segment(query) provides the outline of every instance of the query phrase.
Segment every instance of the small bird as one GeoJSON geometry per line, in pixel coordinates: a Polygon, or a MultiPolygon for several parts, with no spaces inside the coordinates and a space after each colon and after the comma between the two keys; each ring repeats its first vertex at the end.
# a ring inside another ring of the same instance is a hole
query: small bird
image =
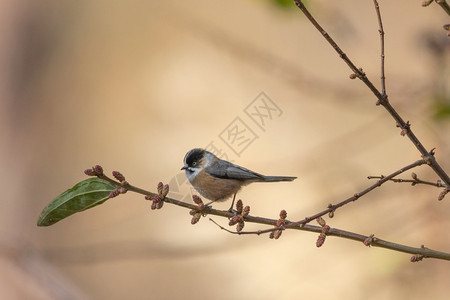
{"type": "Polygon", "coordinates": [[[298,177],[272,176],[265,176],[245,168],[221,159],[210,152],[200,148],[196,148],[188,151],[184,158],[184,165],[180,170],[185,170],[187,178],[196,190],[204,197],[212,201],[210,203],[224,201],[228,198],[234,195],[232,204],[229,211],[231,211],[235,200],[236,194],[242,187],[253,182],[269,182],[292,181],[298,177]]]}

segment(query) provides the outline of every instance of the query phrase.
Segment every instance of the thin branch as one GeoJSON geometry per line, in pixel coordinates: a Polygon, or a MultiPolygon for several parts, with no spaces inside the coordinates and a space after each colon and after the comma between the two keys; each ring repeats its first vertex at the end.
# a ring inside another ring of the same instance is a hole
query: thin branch
{"type": "MultiPolygon", "coordinates": [[[[374,184],[363,191],[335,205],[331,206],[328,210],[297,222],[285,220],[284,225],[277,226],[278,220],[248,215],[242,218],[246,222],[256,223],[275,227],[263,230],[244,232],[246,231],[235,232],[225,228],[212,220],[211,221],[224,230],[230,233],[239,235],[252,234],[260,235],[278,230],[292,229],[320,233],[322,232],[322,227],[306,224],[320,216],[333,211],[340,207],[361,197],[390,179],[408,170],[426,163],[424,159],[415,162],[381,179],[374,184]]],[[[387,249],[419,255],[426,257],[448,260],[450,260],[450,254],[425,248],[416,248],[390,242],[382,240],[377,238],[373,238],[370,245],[387,249]]],[[[230,219],[236,216],[234,212],[218,210],[205,205],[201,210],[198,205],[188,203],[167,197],[161,201],[199,212],[204,216],[209,215],[214,215],[230,219]]],[[[97,174],[98,177],[108,181],[119,187],[123,187],[128,191],[130,191],[147,196],[147,198],[151,198],[158,195],[158,194],[136,187],[130,184],[124,179],[119,182],[103,174],[97,174]]],[[[330,236],[334,236],[357,241],[364,242],[370,237],[368,236],[333,228],[325,234],[330,236]]]]}
{"type": "Polygon", "coordinates": [[[439,4],[444,11],[450,16],[450,7],[448,3],[447,4],[446,0],[435,0],[435,2],[439,4]]]}
{"type": "MultiPolygon", "coordinates": [[[[376,237],[367,236],[335,228],[330,228],[326,235],[347,239],[364,243],[369,238],[371,238],[370,246],[378,247],[395,251],[424,256],[425,257],[446,260],[450,261],[450,253],[447,253],[430,249],[425,247],[412,247],[380,239],[376,237]]],[[[308,225],[291,227],[290,225],[295,223],[286,220],[287,223],[285,227],[277,227],[262,231],[263,230],[253,231],[243,231],[239,232],[230,230],[220,225],[212,219],[209,220],[211,221],[221,229],[231,234],[240,235],[259,235],[263,233],[279,230],[293,229],[297,230],[313,232],[321,234],[323,228],[319,226],[308,225]]],[[[249,216],[245,218],[246,222],[260,223],[257,218],[249,216]]],[[[271,225],[276,225],[277,220],[270,220],[271,225]]]]}
{"type": "Polygon", "coordinates": [[[448,185],[450,185],[450,178],[434,158],[434,154],[431,150],[429,153],[410,128],[409,123],[405,122],[389,102],[387,96],[382,94],[372,83],[361,69],[358,69],[337,44],[320,25],[310,13],[301,0],[294,0],[295,3],[307,18],[329,43],[354,73],[372,92],[376,97],[378,99],[377,104],[381,105],[386,109],[396,122],[402,129],[421,154],[423,158],[427,160],[427,163],[442,180],[448,185]]]}
{"type": "MultiPolygon", "coordinates": [[[[421,184],[428,185],[440,188],[446,188],[447,186],[440,181],[435,182],[425,181],[420,179],[416,177],[415,179],[401,179],[393,178],[388,180],[395,183],[411,183],[412,185],[421,184]]],[[[380,176],[369,176],[366,178],[371,179],[382,179],[385,177],[382,175],[380,176]]]]}
{"type": "Polygon", "coordinates": [[[385,177],[381,178],[374,184],[370,186],[361,192],[357,193],[345,200],[337,204],[333,205],[329,205],[328,209],[327,209],[312,216],[305,218],[304,220],[292,223],[291,227],[292,226],[296,226],[301,225],[308,223],[317,218],[325,215],[330,213],[334,213],[335,210],[351,202],[355,201],[366,194],[393,178],[401,174],[406,171],[426,163],[424,159],[417,161],[398,170],[385,177]]]}
{"type": "Polygon", "coordinates": [[[382,22],[380,10],[377,0],[373,0],[374,2],[376,12],[379,26],[380,41],[381,53],[381,82],[382,96],[387,97],[386,93],[385,80],[385,66],[384,39],[384,35],[385,35],[382,22]]]}

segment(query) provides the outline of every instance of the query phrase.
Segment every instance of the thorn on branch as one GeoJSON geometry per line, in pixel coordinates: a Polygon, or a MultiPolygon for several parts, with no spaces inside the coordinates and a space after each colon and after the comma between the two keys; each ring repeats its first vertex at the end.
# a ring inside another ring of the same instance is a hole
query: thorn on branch
{"type": "Polygon", "coordinates": [[[435,155],[435,149],[437,148],[432,148],[429,153],[432,157],[433,156],[435,155]]]}

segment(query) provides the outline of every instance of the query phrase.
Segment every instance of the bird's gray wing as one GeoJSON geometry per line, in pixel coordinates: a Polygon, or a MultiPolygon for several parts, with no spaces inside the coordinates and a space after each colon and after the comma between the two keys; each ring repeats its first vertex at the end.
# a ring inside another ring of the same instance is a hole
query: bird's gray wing
{"type": "Polygon", "coordinates": [[[224,179],[247,180],[263,180],[264,176],[255,172],[223,160],[219,160],[207,169],[206,172],[215,177],[224,179]]]}

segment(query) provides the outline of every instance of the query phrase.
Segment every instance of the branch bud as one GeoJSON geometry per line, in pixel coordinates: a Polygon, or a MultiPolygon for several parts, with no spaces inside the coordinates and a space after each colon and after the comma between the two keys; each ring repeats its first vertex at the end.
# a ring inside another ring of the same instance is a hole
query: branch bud
{"type": "Polygon", "coordinates": [[[117,188],[113,190],[109,193],[108,197],[110,198],[113,198],[119,195],[120,193],[119,189],[117,188]]]}
{"type": "Polygon", "coordinates": [[[160,194],[161,196],[163,189],[164,186],[162,182],[159,182],[157,186],[157,190],[158,194],[160,194]]]}
{"type": "Polygon", "coordinates": [[[84,173],[89,176],[96,176],[96,175],[92,168],[90,169],[88,169],[84,170],[84,173]]]}
{"type": "Polygon", "coordinates": [[[242,221],[238,223],[236,229],[237,232],[241,232],[243,229],[245,225],[246,224],[242,221]]]}
{"type": "Polygon", "coordinates": [[[317,217],[319,218],[316,218],[316,220],[321,227],[324,227],[326,225],[326,221],[321,217],[317,217]]]}
{"type": "Polygon", "coordinates": [[[322,234],[321,232],[316,242],[316,247],[321,247],[324,243],[326,238],[326,234],[322,232],[322,234]]]}
{"type": "Polygon", "coordinates": [[[113,177],[117,179],[120,183],[121,182],[125,181],[125,177],[119,172],[117,171],[113,171],[112,173],[113,177]]]}
{"type": "Polygon", "coordinates": [[[272,233],[274,233],[273,236],[274,239],[278,239],[282,234],[282,230],[277,230],[272,233]]]}
{"type": "Polygon", "coordinates": [[[197,212],[196,211],[193,215],[192,219],[191,220],[191,224],[193,225],[197,223],[200,219],[201,217],[201,213],[197,212]]]}
{"type": "Polygon", "coordinates": [[[169,185],[167,184],[166,183],[163,187],[161,195],[163,196],[164,199],[167,195],[169,191],[169,185]]]}
{"type": "Polygon", "coordinates": [[[241,199],[239,199],[236,204],[236,210],[238,214],[241,214],[243,210],[243,203],[241,199]]]}
{"type": "Polygon", "coordinates": [[[425,256],[418,254],[414,254],[416,255],[413,255],[410,259],[411,262],[415,262],[422,261],[424,257],[425,256]]]}
{"type": "Polygon", "coordinates": [[[94,173],[95,171],[95,175],[99,176],[103,175],[103,169],[100,165],[95,165],[93,168],[94,173]]]}
{"type": "Polygon", "coordinates": [[[372,234],[366,238],[363,243],[364,243],[364,245],[369,247],[371,246],[374,239],[374,234],[372,234]]]}
{"type": "Polygon", "coordinates": [[[240,222],[243,222],[243,219],[241,215],[238,215],[234,216],[234,217],[230,219],[229,224],[229,226],[232,226],[240,222]]]}
{"type": "Polygon", "coordinates": [[[156,209],[161,209],[163,207],[164,203],[164,201],[159,201],[156,205],[156,209]]]}
{"type": "Polygon", "coordinates": [[[250,211],[250,206],[245,206],[243,210],[242,215],[244,217],[248,216],[250,211]]]}
{"type": "Polygon", "coordinates": [[[438,201],[439,201],[443,200],[446,194],[449,193],[450,190],[448,189],[443,190],[441,193],[440,193],[438,197],[438,201]]]}
{"type": "Polygon", "coordinates": [[[280,220],[277,220],[276,225],[276,227],[280,227],[284,225],[285,223],[286,222],[282,219],[278,219],[280,220]]]}
{"type": "Polygon", "coordinates": [[[197,195],[193,195],[192,198],[194,203],[198,204],[203,203],[202,199],[198,196],[197,195]]]}

